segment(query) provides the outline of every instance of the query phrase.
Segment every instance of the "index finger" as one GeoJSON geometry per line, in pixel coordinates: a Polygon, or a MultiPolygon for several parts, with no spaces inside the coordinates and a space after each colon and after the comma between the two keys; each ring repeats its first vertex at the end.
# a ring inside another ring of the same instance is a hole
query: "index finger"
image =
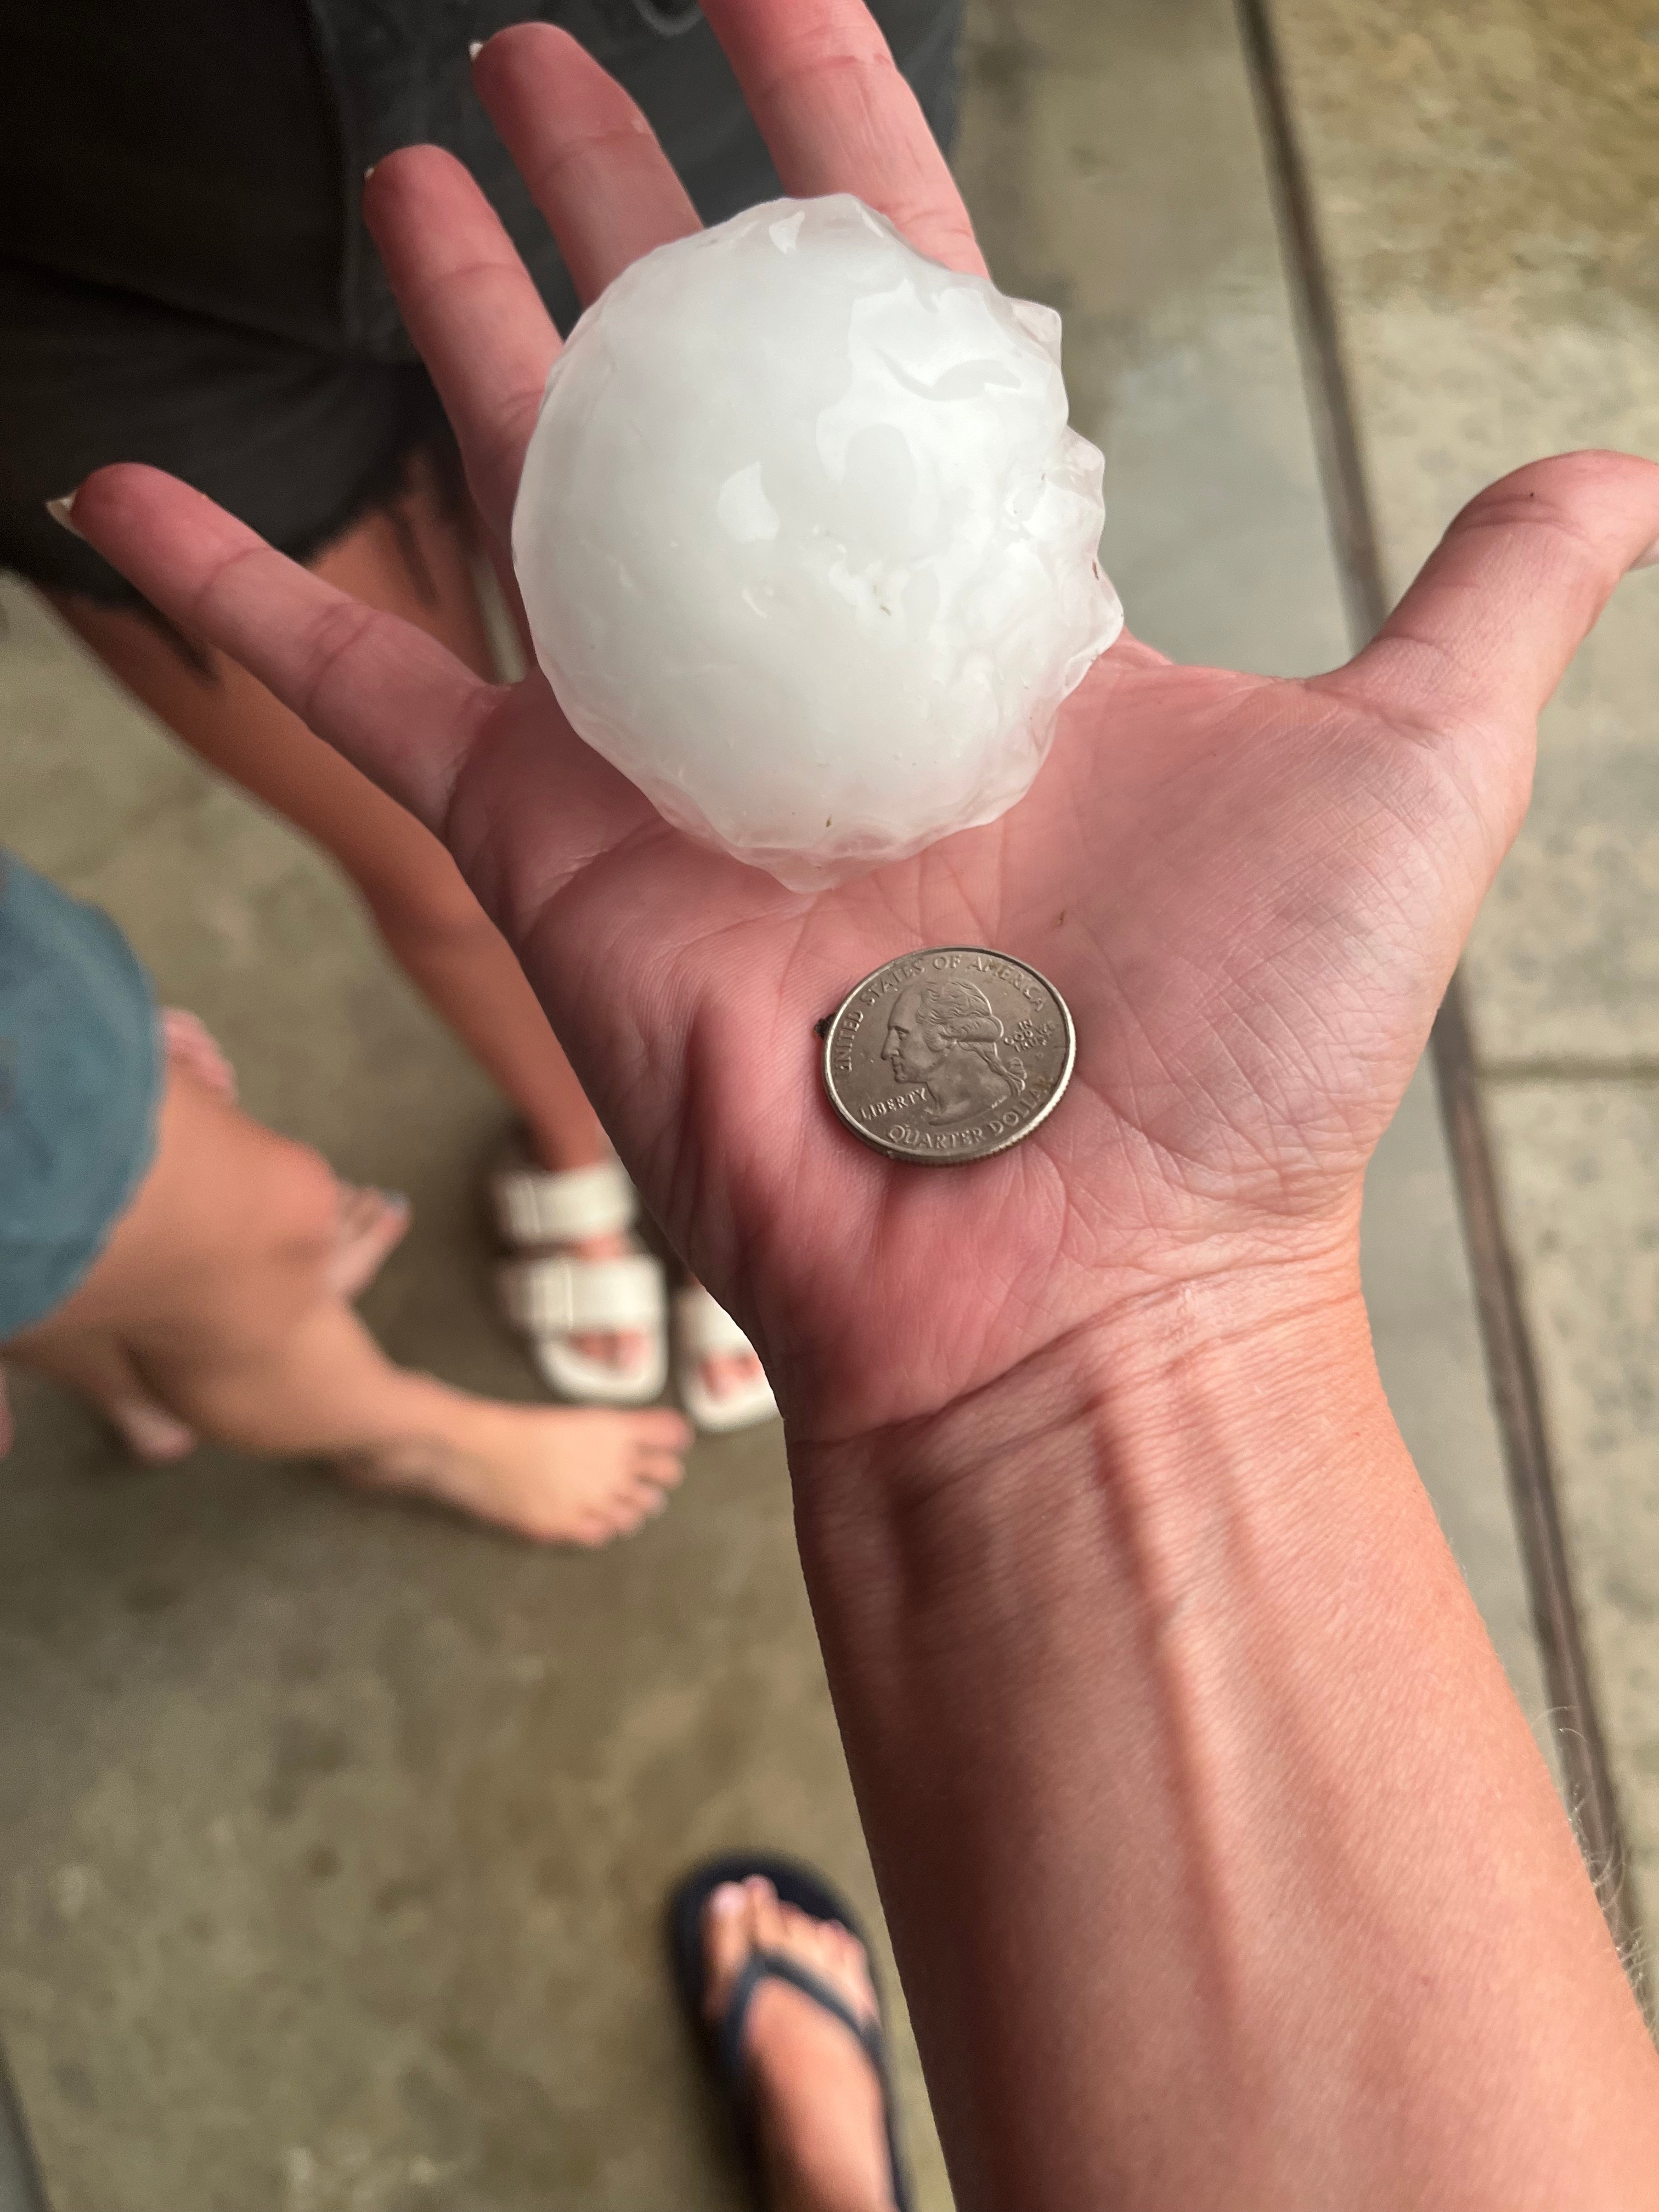
{"type": "Polygon", "coordinates": [[[396,152],[378,165],[365,185],[363,212],[383,258],[407,330],[433,379],[460,447],[472,495],[490,526],[505,538],[526,447],[551,364],[559,351],[559,335],[498,215],[459,160],[434,146],[416,146],[396,152]]]}
{"type": "Polygon", "coordinates": [[[987,273],[966,208],[921,108],[862,0],[705,0],[704,13],[725,51],[787,192],[801,198],[849,191],[886,216],[918,250],[957,270],[987,273]]]}

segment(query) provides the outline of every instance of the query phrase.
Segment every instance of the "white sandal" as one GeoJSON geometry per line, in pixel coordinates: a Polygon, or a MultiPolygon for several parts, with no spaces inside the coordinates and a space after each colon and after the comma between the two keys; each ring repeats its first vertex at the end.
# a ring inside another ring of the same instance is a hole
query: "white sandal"
{"type": "MultiPolygon", "coordinates": [[[[498,1290],[505,1317],[529,1337],[538,1369],[551,1388],[563,1398],[592,1404],[636,1407],[659,1397],[667,1377],[668,1357],[665,1297],[661,1267],[642,1252],[606,1260],[586,1260],[568,1252],[506,1261],[497,1270],[498,1290]],[[577,1350],[574,1337],[595,1334],[637,1334],[647,1340],[645,1358],[624,1369],[577,1350]]],[[[504,1242],[519,1248],[569,1244],[627,1231],[635,1221],[637,1201],[631,1182],[615,1160],[561,1173],[535,1168],[520,1159],[495,1170],[489,1185],[498,1227],[504,1242]]]]}
{"type": "Polygon", "coordinates": [[[675,1293],[676,1376],[680,1401],[700,1431],[714,1433],[735,1431],[777,1416],[779,1407],[763,1371],[749,1382],[715,1396],[702,1381],[702,1362],[709,1356],[753,1354],[753,1346],[739,1327],[705,1288],[694,1284],[675,1293]]]}

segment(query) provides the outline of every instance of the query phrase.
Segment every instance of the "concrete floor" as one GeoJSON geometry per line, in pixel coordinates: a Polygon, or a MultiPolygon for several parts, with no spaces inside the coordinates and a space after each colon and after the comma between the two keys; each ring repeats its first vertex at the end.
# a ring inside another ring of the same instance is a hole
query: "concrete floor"
{"type": "MultiPolygon", "coordinates": [[[[1551,9],[1520,0],[1275,0],[1340,313],[1391,581],[1402,586],[1455,508],[1485,482],[1539,454],[1595,445],[1659,456],[1659,10],[1647,0],[1583,0],[1551,9]]],[[[1652,703],[1659,695],[1659,584],[1644,574],[1623,585],[1545,716],[1532,811],[1474,935],[1467,963],[1487,1097],[1547,1401],[1580,1608],[1632,1857],[1634,1907],[1659,1898],[1659,1395],[1656,1384],[1659,1232],[1659,764],[1652,703]]]]}
{"type": "MultiPolygon", "coordinates": [[[[257,1467],[212,1451],[168,1474],[133,1474],[78,1408],[26,1385],[0,1492],[0,2021],[59,2212],[696,2212],[744,2201],[660,1976],[654,1916],[665,1882],[697,1850],[752,1838],[811,1853],[873,1915],[874,1901],[793,1555],[777,1436],[702,1446],[675,1510],[639,1540],[599,1559],[540,1556],[435,1516],[368,1504],[308,1468],[257,1467]]],[[[1108,453],[1108,560],[1138,629],[1172,652],[1288,672],[1342,656],[1341,615],[1259,146],[1227,0],[975,0],[960,169],[1001,281],[1063,308],[1075,419],[1108,453]]],[[[503,1109],[386,961],[349,894],[298,841],[201,774],[103,684],[21,591],[6,590],[0,693],[6,842],[118,917],[172,999],[200,1011],[236,1060],[252,1110],[325,1148],[346,1173],[410,1191],[416,1224],[367,1304],[391,1349],[471,1387],[529,1397],[533,1378],[490,1316],[475,1188],[503,1109]]],[[[1442,292],[1425,283],[1398,196],[1448,191],[1447,161],[1486,146],[1476,81],[1455,142],[1437,125],[1459,58],[1431,8],[1354,9],[1350,0],[1287,0],[1281,15],[1358,354],[1364,417],[1400,574],[1492,444],[1474,396],[1526,319],[1526,275],[1442,292]],[[1408,161],[1365,102],[1398,87],[1408,161]]],[[[1625,1076],[1506,1077],[1497,1102],[1576,1500],[1605,1670],[1630,1789],[1644,1755],[1640,1621],[1659,1617],[1651,1395],[1643,1395],[1659,1217],[1650,1099],[1625,1076]]],[[[1518,1057],[1545,1020],[1552,1054],[1656,1054],[1637,893],[1655,866],[1632,702],[1650,696],[1651,622],[1634,609],[1597,648],[1565,746],[1571,772],[1483,927],[1475,981],[1487,1053],[1518,1057]]],[[[1367,1225],[1368,1285],[1389,1392],[1528,1713],[1543,1704],[1432,1097],[1421,1078],[1378,1158],[1367,1225]]],[[[1623,295],[1549,343],[1513,421],[1544,447],[1551,391],[1648,391],[1637,307],[1623,295]]],[[[950,2203],[911,2050],[900,2030],[901,2072],[926,2212],[950,2203]]],[[[1511,57],[1522,0],[1482,0],[1483,52],[1511,57]]],[[[1592,238],[1607,176],[1581,179],[1572,237],[1592,238]]],[[[1493,210],[1491,265],[1501,271],[1523,200],[1493,210]]],[[[1594,82],[1579,71],[1575,115],[1590,130],[1594,82]]]]}

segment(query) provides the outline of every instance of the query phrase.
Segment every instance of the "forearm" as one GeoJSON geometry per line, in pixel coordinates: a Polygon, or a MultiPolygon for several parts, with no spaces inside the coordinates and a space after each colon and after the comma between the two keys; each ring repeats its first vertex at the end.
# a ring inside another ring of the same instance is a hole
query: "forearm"
{"type": "Polygon", "coordinates": [[[852,1766],[963,2212],[1066,2212],[1073,2206],[1273,2208],[1649,2202],[1659,2166],[1654,2060],[1553,1790],[1382,1398],[1356,1285],[1345,1281],[1287,1311],[1268,1290],[1193,1292],[1083,1346],[1075,1340],[949,1417],[903,1436],[797,1456],[803,1552],[852,1766]]]}

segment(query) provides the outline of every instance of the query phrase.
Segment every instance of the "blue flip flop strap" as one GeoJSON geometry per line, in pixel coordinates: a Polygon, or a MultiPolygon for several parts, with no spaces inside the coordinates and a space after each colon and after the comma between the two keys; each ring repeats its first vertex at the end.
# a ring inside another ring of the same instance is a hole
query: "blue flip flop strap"
{"type": "Polygon", "coordinates": [[[763,1980],[773,1978],[790,1984],[842,2023],[864,2049],[885,2089],[886,2081],[884,2042],[878,2021],[861,2022],[835,1990],[820,1978],[785,1954],[759,1948],[751,1952],[733,1984],[720,2031],[720,2063],[736,2093],[746,2097],[746,2080],[741,2048],[747,2013],[754,1992],[763,1980]]]}
{"type": "Polygon", "coordinates": [[[741,2115],[751,2157],[755,2156],[751,2098],[741,2048],[748,2009],[756,1989],[764,1978],[781,1979],[796,1988],[842,2023],[866,2051],[880,2086],[894,2203],[900,2212],[909,2212],[911,2199],[898,2143],[891,2083],[888,2070],[884,2039],[878,2019],[861,2022],[835,1990],[816,1975],[783,1954],[764,1949],[752,1951],[733,1984],[718,2037],[719,2060],[738,2112],[741,2115]]]}

